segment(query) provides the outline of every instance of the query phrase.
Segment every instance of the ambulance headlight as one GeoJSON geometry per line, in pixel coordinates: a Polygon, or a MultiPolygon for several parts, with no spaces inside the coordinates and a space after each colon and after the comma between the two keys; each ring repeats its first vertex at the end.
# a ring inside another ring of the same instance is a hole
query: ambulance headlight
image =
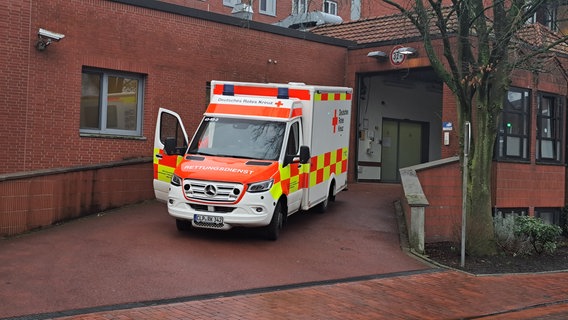
{"type": "Polygon", "coordinates": [[[249,192],[254,193],[262,192],[270,190],[273,184],[273,179],[269,179],[269,180],[253,183],[249,184],[248,189],[249,192]]]}
{"type": "Polygon", "coordinates": [[[173,173],[171,180],[171,184],[175,186],[181,186],[182,180],[180,177],[174,174],[173,173]]]}

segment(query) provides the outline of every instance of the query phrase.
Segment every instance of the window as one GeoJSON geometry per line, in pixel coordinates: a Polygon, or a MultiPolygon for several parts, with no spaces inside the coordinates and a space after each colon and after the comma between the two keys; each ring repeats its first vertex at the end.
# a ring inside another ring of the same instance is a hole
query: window
{"type": "Polygon", "coordinates": [[[274,16],[276,15],[276,0],[259,0],[259,13],[274,16]]]}
{"type": "Polygon", "coordinates": [[[308,7],[307,3],[308,4],[307,0],[292,0],[292,14],[302,14],[307,13],[308,7]]]}
{"type": "Polygon", "coordinates": [[[142,123],[143,77],[139,75],[108,71],[99,70],[84,68],[82,74],[82,84],[80,114],[80,133],[87,133],[117,135],[121,135],[140,136],[142,123]]]}
{"type": "Polygon", "coordinates": [[[286,152],[286,155],[298,155],[299,153],[299,122],[295,122],[291,125],[287,144],[286,152]]]}
{"type": "Polygon", "coordinates": [[[234,7],[237,3],[241,3],[241,0],[223,0],[223,5],[229,7],[234,7]]]}
{"type": "Polygon", "coordinates": [[[568,29],[568,0],[550,0],[546,4],[542,4],[532,17],[526,23],[539,23],[548,27],[553,31],[557,31],[566,32],[568,29]]]}
{"type": "Polygon", "coordinates": [[[492,213],[493,217],[495,217],[499,216],[503,218],[510,216],[525,216],[529,213],[528,208],[524,207],[524,208],[520,207],[518,208],[493,208],[493,212],[492,213]]]}
{"type": "Polygon", "coordinates": [[[565,222],[561,214],[561,209],[559,208],[535,208],[535,217],[540,218],[542,219],[544,223],[552,225],[562,226],[565,222]]]}
{"type": "Polygon", "coordinates": [[[176,142],[176,149],[185,151],[187,148],[187,142],[185,138],[184,132],[181,124],[176,117],[171,114],[167,113],[162,113],[160,125],[160,132],[159,137],[160,141],[165,144],[167,138],[174,138],[176,142]]]}
{"type": "Polygon", "coordinates": [[[323,4],[323,12],[330,14],[337,15],[337,3],[338,2],[325,0],[323,4]]]}
{"type": "Polygon", "coordinates": [[[562,140],[561,136],[562,132],[561,109],[561,101],[559,96],[540,94],[538,100],[537,123],[537,147],[536,153],[537,161],[544,162],[552,162],[557,163],[561,161],[561,144],[562,140]]]}
{"type": "Polygon", "coordinates": [[[496,143],[497,149],[496,154],[498,159],[505,160],[529,160],[529,145],[530,104],[530,93],[528,89],[514,88],[510,88],[507,95],[503,110],[496,143]]]}

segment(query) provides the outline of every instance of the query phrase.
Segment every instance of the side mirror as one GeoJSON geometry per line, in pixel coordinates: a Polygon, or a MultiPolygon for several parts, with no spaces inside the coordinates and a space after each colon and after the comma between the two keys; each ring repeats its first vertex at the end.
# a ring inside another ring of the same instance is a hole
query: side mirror
{"type": "Polygon", "coordinates": [[[311,155],[310,154],[310,150],[308,146],[300,146],[300,162],[301,164],[305,164],[310,162],[311,155]]]}
{"type": "Polygon", "coordinates": [[[164,150],[167,155],[172,155],[176,154],[176,148],[177,142],[175,138],[169,137],[164,141],[164,150]]]}

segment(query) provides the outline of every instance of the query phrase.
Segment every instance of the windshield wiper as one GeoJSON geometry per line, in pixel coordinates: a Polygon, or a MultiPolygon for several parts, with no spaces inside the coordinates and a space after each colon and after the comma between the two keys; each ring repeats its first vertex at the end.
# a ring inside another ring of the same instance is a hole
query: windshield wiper
{"type": "Polygon", "coordinates": [[[208,156],[216,156],[218,155],[202,152],[196,152],[195,154],[199,155],[208,156]]]}

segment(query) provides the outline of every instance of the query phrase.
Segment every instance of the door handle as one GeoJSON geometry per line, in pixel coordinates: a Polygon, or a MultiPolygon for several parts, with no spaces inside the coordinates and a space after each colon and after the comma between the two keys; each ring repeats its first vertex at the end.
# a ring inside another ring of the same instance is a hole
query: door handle
{"type": "Polygon", "coordinates": [[[155,154],[156,158],[161,159],[164,157],[160,154],[156,154],[156,156],[155,154]]]}

